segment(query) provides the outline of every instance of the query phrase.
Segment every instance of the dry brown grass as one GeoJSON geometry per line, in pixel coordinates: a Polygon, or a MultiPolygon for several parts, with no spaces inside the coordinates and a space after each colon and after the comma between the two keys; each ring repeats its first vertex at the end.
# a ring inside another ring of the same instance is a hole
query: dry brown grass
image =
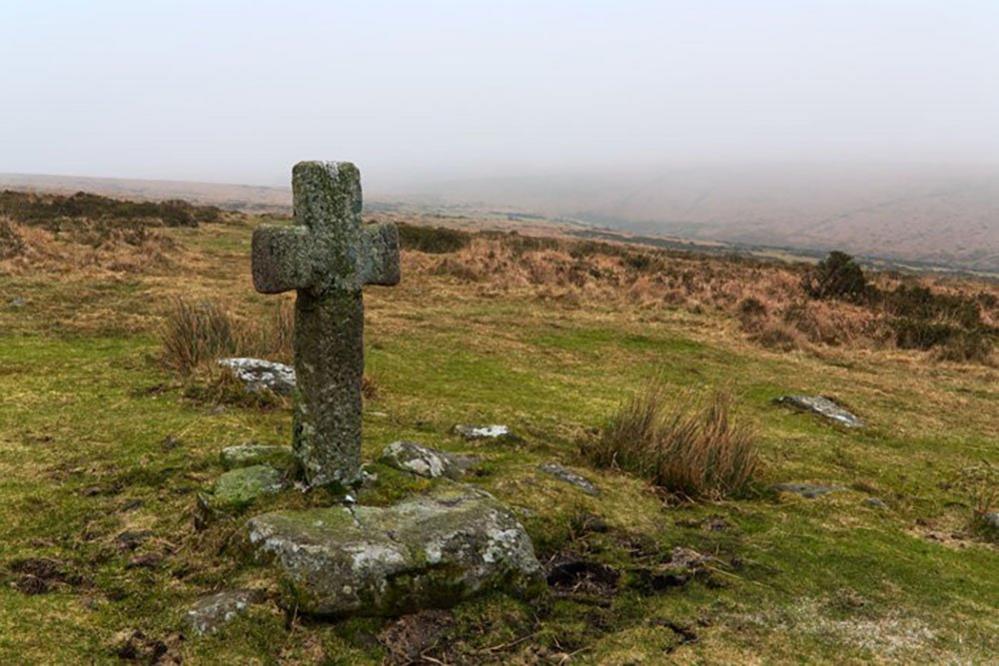
{"type": "MultiPolygon", "coordinates": [[[[478,292],[519,295],[569,304],[612,304],[641,308],[682,308],[695,313],[716,312],[735,318],[749,340],[780,352],[824,346],[871,349],[894,349],[898,336],[892,321],[897,318],[888,301],[853,302],[809,299],[801,285],[808,266],[740,257],[716,257],[563,239],[537,239],[508,235],[485,234],[472,237],[469,243],[457,251],[432,257],[419,252],[407,252],[407,269],[475,284],[478,292]],[[756,309],[744,310],[745,303],[755,303],[756,309]]],[[[999,317],[999,287],[991,283],[930,276],[902,276],[890,273],[871,273],[870,280],[874,291],[890,292],[902,284],[926,286],[935,293],[978,299],[982,325],[995,327],[999,317]]],[[[995,358],[988,337],[957,336],[928,357],[937,359],[988,364],[995,358]]]]}
{"type": "MultiPolygon", "coordinates": [[[[624,307],[632,310],[681,309],[696,314],[717,314],[735,321],[750,342],[777,351],[803,350],[820,354],[823,347],[876,350],[915,346],[926,359],[961,363],[996,364],[995,331],[999,325],[999,285],[966,279],[873,272],[867,276],[874,289],[887,293],[904,284],[926,286],[935,293],[977,299],[982,325],[993,334],[937,336],[930,342],[909,343],[914,330],[920,342],[935,332],[926,327],[900,332],[901,321],[888,302],[855,303],[808,298],[801,285],[808,266],[753,258],[704,255],[566,238],[546,238],[494,232],[460,233],[459,242],[439,230],[422,229],[403,251],[404,273],[453,283],[457,294],[466,293],[471,297],[521,297],[554,302],[566,307],[624,307]],[[746,302],[758,303],[759,309],[750,313],[741,309],[746,302]]],[[[30,276],[42,273],[57,281],[129,280],[142,275],[170,276],[179,270],[210,271],[203,254],[185,249],[184,236],[137,223],[112,225],[83,218],[56,225],[24,225],[9,219],[0,220],[0,275],[30,276]]],[[[290,312],[285,309],[289,322],[269,327],[278,338],[271,344],[253,343],[252,348],[290,350],[290,312]]]]}
{"type": "Polygon", "coordinates": [[[0,218],[0,260],[13,258],[23,253],[26,245],[12,222],[6,219],[0,218]]]}
{"type": "Polygon", "coordinates": [[[139,274],[147,272],[152,268],[167,269],[172,267],[183,252],[170,237],[157,229],[137,226],[124,228],[78,219],[68,228],[54,231],[43,227],[27,225],[4,219],[0,221],[0,275],[22,275],[42,272],[65,275],[80,274],[90,277],[111,273],[139,274]]]}
{"type": "Polygon", "coordinates": [[[756,437],[751,429],[731,420],[731,398],[726,392],[715,392],[705,405],[687,396],[672,404],[670,392],[663,384],[654,383],[623,404],[610,420],[600,439],[586,446],[584,452],[593,463],[602,467],[615,467],[642,477],[673,495],[690,499],[706,497],[716,499],[737,494],[745,490],[757,470],[756,437]]]}

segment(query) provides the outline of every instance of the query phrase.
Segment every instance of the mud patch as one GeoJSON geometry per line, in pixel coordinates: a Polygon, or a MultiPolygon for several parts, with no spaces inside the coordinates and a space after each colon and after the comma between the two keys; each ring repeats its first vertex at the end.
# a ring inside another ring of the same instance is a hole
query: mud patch
{"type": "Polygon", "coordinates": [[[616,594],[621,574],[614,568],[606,564],[570,555],[561,555],[550,561],[546,567],[546,580],[554,595],[563,598],[570,598],[576,601],[586,601],[600,603],[607,601],[616,594]]]}
{"type": "Polygon", "coordinates": [[[148,636],[139,630],[124,630],[115,635],[111,647],[112,654],[123,660],[140,662],[159,666],[178,665],[182,663],[180,648],[184,636],[178,633],[171,634],[164,639],[158,639],[148,636]]]}
{"type": "Polygon", "coordinates": [[[417,613],[403,616],[389,625],[378,634],[378,641],[385,648],[387,655],[386,660],[388,664],[398,665],[416,663],[433,663],[427,657],[427,653],[436,648],[455,623],[451,613],[443,610],[428,610],[417,613]]]}
{"type": "Polygon", "coordinates": [[[27,558],[13,561],[8,564],[7,569],[13,578],[12,584],[14,588],[27,595],[33,595],[46,593],[58,587],[66,585],[75,586],[83,584],[84,580],[80,575],[74,572],[63,562],[50,558],[27,558]]]}
{"type": "Polygon", "coordinates": [[[679,646],[697,642],[699,639],[698,635],[692,627],[669,619],[657,618],[650,623],[654,626],[663,627],[668,629],[678,636],[678,643],[670,651],[674,650],[679,646]]]}
{"type": "Polygon", "coordinates": [[[697,577],[710,584],[718,582],[711,575],[722,562],[711,556],[705,555],[688,548],[677,547],[672,550],[668,559],[648,566],[630,568],[629,573],[629,585],[645,594],[659,593],[671,588],[682,587],[697,577]]]}

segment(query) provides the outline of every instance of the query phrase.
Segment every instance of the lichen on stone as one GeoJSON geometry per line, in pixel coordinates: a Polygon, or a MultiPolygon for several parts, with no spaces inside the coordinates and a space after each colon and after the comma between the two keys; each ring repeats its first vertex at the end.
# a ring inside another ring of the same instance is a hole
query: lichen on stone
{"type": "Polygon", "coordinates": [[[484,590],[497,589],[528,595],[540,590],[541,570],[528,535],[510,512],[486,492],[466,486],[450,485],[386,508],[374,507],[339,508],[276,512],[254,517],[247,525],[249,541],[259,556],[274,562],[280,573],[285,605],[295,604],[299,612],[324,615],[391,615],[429,607],[444,607],[484,590]]]}

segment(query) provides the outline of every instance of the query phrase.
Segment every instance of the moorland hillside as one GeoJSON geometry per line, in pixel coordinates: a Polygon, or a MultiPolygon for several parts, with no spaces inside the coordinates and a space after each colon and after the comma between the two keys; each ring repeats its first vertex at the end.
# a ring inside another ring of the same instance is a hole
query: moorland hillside
{"type": "MultiPolygon", "coordinates": [[[[290,361],[293,294],[263,297],[250,284],[251,230],[261,222],[288,224],[288,218],[222,211],[178,202],[144,205],[85,197],[7,196],[0,226],[0,660],[6,663],[114,663],[122,659],[161,663],[737,663],[754,662],[899,663],[988,662],[998,651],[995,599],[999,598],[999,552],[989,516],[996,511],[999,287],[988,281],[866,270],[839,253],[817,265],[683,252],[496,230],[438,228],[439,219],[384,212],[372,217],[400,224],[403,278],[399,286],[366,288],[363,461],[374,480],[358,491],[359,504],[386,505],[448,482],[410,475],[378,461],[388,442],[410,440],[476,460],[464,479],[514,508],[545,569],[547,591],[531,603],[497,592],[444,609],[390,618],[318,619],[280,610],[272,579],[243,555],[244,515],[195,526],[196,498],[222,471],[221,448],[249,441],[288,444],[292,410],[287,396],[247,392],[215,363],[219,356],[248,355],[290,361]],[[199,637],[185,628],[184,615],[198,597],[231,586],[254,590],[256,602],[217,634],[199,637]],[[827,396],[862,419],[863,427],[846,427],[774,402],[785,395],[827,396]],[[453,432],[457,423],[505,423],[517,436],[500,441],[468,441],[453,432]],[[546,472],[555,464],[576,473],[590,488],[546,472]]],[[[292,493],[268,506],[309,506],[331,501],[321,493],[292,493]]]]}

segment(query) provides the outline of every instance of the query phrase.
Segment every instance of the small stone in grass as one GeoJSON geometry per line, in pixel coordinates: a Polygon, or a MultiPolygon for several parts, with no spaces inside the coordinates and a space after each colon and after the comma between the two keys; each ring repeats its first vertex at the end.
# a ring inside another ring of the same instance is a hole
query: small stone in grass
{"type": "Polygon", "coordinates": [[[830,421],[848,428],[863,428],[865,424],[860,418],[845,409],[829,398],[822,396],[788,395],[777,398],[775,402],[781,405],[787,406],[797,410],[811,412],[821,416],[830,421]]]}
{"type": "Polygon", "coordinates": [[[463,424],[460,424],[453,427],[453,432],[467,440],[518,441],[520,438],[512,433],[508,426],[499,424],[479,426],[463,424]]]}
{"type": "Polygon", "coordinates": [[[828,494],[845,490],[845,488],[836,486],[826,486],[817,484],[794,482],[776,484],[772,487],[775,491],[780,492],[796,494],[809,499],[813,499],[828,494]]]}
{"type": "Polygon", "coordinates": [[[217,593],[199,599],[186,613],[185,620],[192,632],[198,635],[210,634],[215,632],[241,614],[245,613],[254,600],[254,592],[250,590],[231,590],[217,593]]]}
{"type": "Polygon", "coordinates": [[[385,447],[379,460],[383,464],[429,478],[447,477],[453,479],[458,479],[463,475],[465,466],[459,457],[409,441],[396,441],[385,447]]]}
{"type": "Polygon", "coordinates": [[[292,471],[297,465],[297,460],[289,446],[268,445],[250,442],[240,445],[226,447],[221,451],[220,460],[226,470],[265,464],[279,470],[292,471]]]}
{"type": "Polygon", "coordinates": [[[539,470],[577,487],[583,492],[592,496],[596,496],[600,494],[599,490],[594,484],[584,477],[570,470],[558,463],[552,462],[539,465],[539,470]]]}
{"type": "Polygon", "coordinates": [[[196,521],[197,527],[203,527],[220,515],[236,514],[247,508],[261,497],[276,494],[284,488],[284,481],[281,473],[268,465],[256,465],[231,470],[221,475],[209,491],[198,494],[196,521]]]}

